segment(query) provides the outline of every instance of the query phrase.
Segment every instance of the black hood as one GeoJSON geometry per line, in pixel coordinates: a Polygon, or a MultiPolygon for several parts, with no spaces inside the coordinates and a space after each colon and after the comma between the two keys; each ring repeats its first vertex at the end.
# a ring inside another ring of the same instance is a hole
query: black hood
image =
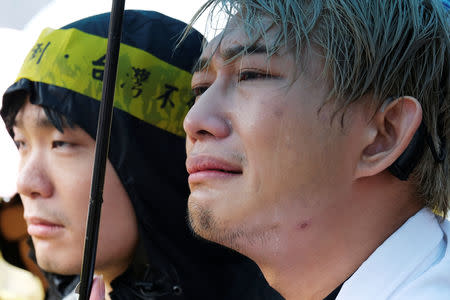
{"type": "MultiPolygon", "coordinates": [[[[121,81],[118,73],[118,88],[126,88],[126,84],[135,84],[128,94],[132,98],[137,95],[144,104],[140,107],[154,117],[149,117],[129,110],[135,100],[126,98],[127,93],[123,93],[122,103],[116,97],[111,132],[109,158],[132,202],[138,222],[141,245],[138,264],[149,267],[136,273],[130,270],[113,282],[117,299],[139,299],[127,296],[121,290],[142,288],[142,281],[152,282],[145,287],[151,295],[179,299],[280,299],[277,293],[269,287],[255,264],[246,258],[230,250],[195,237],[188,226],[187,217],[187,201],[189,193],[185,163],[185,142],[182,130],[182,120],[191,103],[190,82],[170,82],[169,78],[158,79],[162,87],[145,95],[144,80],[121,81]],[[156,118],[156,125],[152,118],[156,118]]],[[[189,74],[200,53],[203,37],[194,30],[179,47],[175,47],[185,27],[184,23],[155,12],[139,11],[124,11],[122,44],[140,49],[184,73],[189,74]]],[[[2,116],[6,113],[9,103],[20,90],[30,93],[30,102],[53,109],[82,128],[95,139],[100,101],[90,96],[89,92],[74,91],[71,85],[57,84],[58,80],[37,80],[31,76],[23,76],[5,92],[3,101],[2,116]]],[[[106,38],[108,33],[109,14],[101,14],[70,24],[62,29],[75,28],[85,33],[106,38]]],[[[86,74],[92,81],[101,79],[101,57],[93,57],[86,60],[93,73],[86,74]]],[[[160,70],[148,69],[147,75],[149,83],[160,70]]],[[[122,74],[122,78],[132,77],[131,70],[129,74],[122,74]]],[[[40,50],[52,43],[41,44],[40,50]]],[[[45,54],[39,63],[45,64],[45,54]]],[[[33,59],[46,53],[41,51],[33,59]]],[[[66,53],[67,58],[71,58],[73,53],[66,53]]]]}

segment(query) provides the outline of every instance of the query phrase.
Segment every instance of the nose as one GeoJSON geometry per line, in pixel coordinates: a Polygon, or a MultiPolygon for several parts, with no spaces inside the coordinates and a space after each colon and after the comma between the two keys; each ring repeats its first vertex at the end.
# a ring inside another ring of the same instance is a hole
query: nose
{"type": "Polygon", "coordinates": [[[189,142],[193,142],[204,139],[212,138],[224,138],[230,135],[232,131],[231,122],[225,111],[226,99],[225,101],[226,94],[220,92],[220,88],[213,84],[208,88],[206,92],[201,95],[185,117],[183,125],[189,142]]]}
{"type": "Polygon", "coordinates": [[[17,190],[20,195],[27,197],[31,199],[44,198],[50,197],[53,193],[53,185],[48,175],[47,171],[46,162],[44,158],[39,155],[39,153],[31,153],[26,157],[21,157],[19,167],[17,182],[17,190]]]}

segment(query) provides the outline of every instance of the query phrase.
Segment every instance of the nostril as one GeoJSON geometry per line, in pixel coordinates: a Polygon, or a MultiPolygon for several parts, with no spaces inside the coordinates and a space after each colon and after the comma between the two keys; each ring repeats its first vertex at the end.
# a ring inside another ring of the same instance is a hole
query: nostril
{"type": "Polygon", "coordinates": [[[199,130],[198,133],[200,135],[205,135],[209,134],[209,132],[205,130],[199,130]]]}
{"type": "Polygon", "coordinates": [[[30,194],[30,198],[35,198],[39,197],[40,194],[37,192],[31,192],[30,194]]]}

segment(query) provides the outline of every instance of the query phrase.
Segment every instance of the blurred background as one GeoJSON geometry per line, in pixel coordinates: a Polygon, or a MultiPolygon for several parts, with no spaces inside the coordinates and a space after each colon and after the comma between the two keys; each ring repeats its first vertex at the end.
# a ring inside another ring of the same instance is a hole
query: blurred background
{"type": "MultiPolygon", "coordinates": [[[[110,11],[112,4],[112,0],[0,0],[0,38],[1,42],[0,53],[0,96],[2,96],[7,87],[14,82],[25,57],[34,44],[40,33],[45,27],[58,28],[77,20],[89,16],[110,11]]],[[[5,129],[3,121],[0,119],[0,198],[10,198],[16,193],[15,182],[17,174],[18,156],[15,146],[5,129]]],[[[154,10],[183,21],[187,23],[206,0],[126,0],[125,9],[133,9],[154,10]]],[[[204,34],[207,18],[203,17],[194,27],[204,34]]]]}

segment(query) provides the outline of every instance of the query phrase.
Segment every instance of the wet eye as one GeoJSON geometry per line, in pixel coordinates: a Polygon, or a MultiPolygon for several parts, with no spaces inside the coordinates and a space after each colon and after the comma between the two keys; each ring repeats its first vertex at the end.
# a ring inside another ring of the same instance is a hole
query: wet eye
{"type": "Polygon", "coordinates": [[[208,86],[199,86],[192,88],[192,92],[195,97],[198,97],[202,95],[208,88],[208,86]]]}
{"type": "Polygon", "coordinates": [[[244,71],[240,72],[238,81],[245,81],[259,79],[269,79],[274,78],[276,77],[266,72],[254,71],[244,71]]]}

